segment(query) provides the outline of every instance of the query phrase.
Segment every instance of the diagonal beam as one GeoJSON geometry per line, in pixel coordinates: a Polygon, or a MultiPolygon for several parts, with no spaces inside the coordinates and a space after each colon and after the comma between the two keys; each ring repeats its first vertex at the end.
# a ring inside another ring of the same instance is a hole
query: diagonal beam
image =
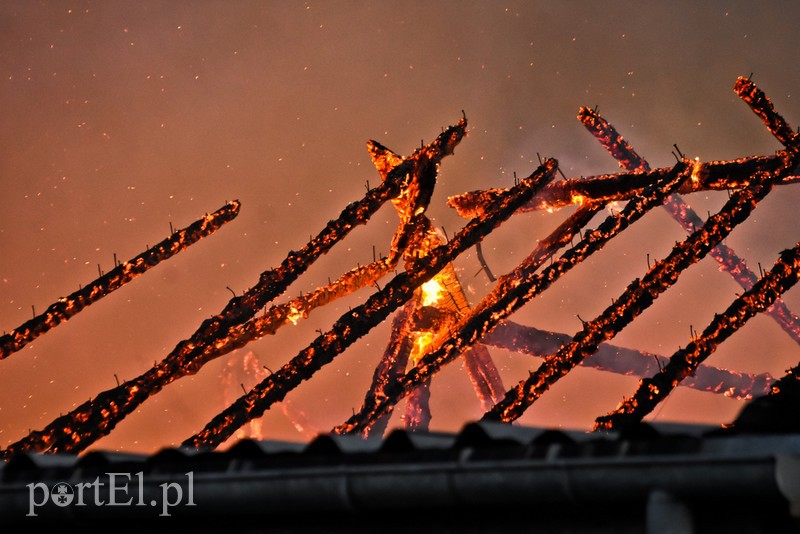
{"type": "Polygon", "coordinates": [[[207,236],[215,232],[238,215],[240,207],[239,201],[231,201],[212,214],[207,214],[187,227],[177,231],[151,248],[131,259],[116,266],[110,271],[79,290],[59,299],[40,314],[0,337],[0,359],[4,359],[37,338],[69,319],[95,302],[108,295],[161,262],[166,260],[207,236]]]}

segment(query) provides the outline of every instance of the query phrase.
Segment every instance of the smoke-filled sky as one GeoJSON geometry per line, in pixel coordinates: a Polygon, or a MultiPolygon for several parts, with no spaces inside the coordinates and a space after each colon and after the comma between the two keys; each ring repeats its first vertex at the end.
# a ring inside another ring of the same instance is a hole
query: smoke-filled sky
{"type": "MultiPolygon", "coordinates": [[[[372,138],[406,155],[467,113],[470,133],[443,165],[428,215],[451,236],[466,222],[445,205],[448,196],[469,190],[509,186],[536,168],[537,154],[557,158],[565,174],[577,177],[617,171],[617,165],[575,118],[580,105],[595,106],[654,167],[673,165],[673,143],[688,156],[708,160],[772,153],[781,147],[731,90],[737,76],[750,74],[794,127],[800,124],[800,70],[796,69],[798,4],[791,2],[422,2],[250,2],[240,1],[1,2],[0,7],[0,180],[3,203],[0,226],[0,324],[9,331],[58,299],[113,268],[113,256],[126,261],[179,228],[235,198],[242,202],[241,215],[227,226],[0,362],[0,447],[13,442],[91,397],[145,371],[236,295],[256,283],[260,272],[277,264],[379,180],[364,145],[372,138]]],[[[637,276],[685,235],[664,211],[652,213],[513,317],[517,322],[572,334],[609,304],[637,276]]],[[[151,452],[184,440],[257,379],[239,371],[246,349],[205,366],[198,375],[174,382],[94,447],[151,452]]],[[[709,259],[689,269],[678,284],[618,337],[614,343],[668,355],[688,343],[690,326],[699,331],[742,290],[709,259]]],[[[387,321],[288,396],[295,411],[305,412],[311,426],[325,432],[357,410],[388,337],[387,321]]],[[[638,380],[578,368],[535,404],[521,420],[525,424],[584,429],[634,390],[638,380]]],[[[755,268],[759,262],[766,268],[800,237],[797,185],[778,188],[726,242],[755,268]]],[[[780,375],[798,360],[798,347],[768,318],[757,317],[709,359],[710,365],[780,375]]],[[[307,292],[348,269],[372,261],[374,247],[385,256],[398,217],[388,205],[317,264],[289,290],[288,297],[307,292]]],[[[485,241],[484,253],[495,274],[509,271],[570,212],[519,214],[485,241]]],[[[363,302],[375,289],[370,287],[248,347],[265,367],[278,368],[351,306],[363,302]]],[[[459,359],[433,380],[432,429],[454,430],[483,413],[459,359]]],[[[718,423],[733,419],[742,402],[680,388],[655,412],[658,420],[718,423]]],[[[491,288],[472,250],[455,263],[473,304],[491,288]]],[[[540,363],[527,356],[492,350],[507,387],[514,384],[540,363]]],[[[278,405],[262,419],[264,437],[304,440],[278,405]]],[[[714,213],[728,198],[723,192],[686,197],[699,214],[714,213]]],[[[800,292],[785,294],[790,308],[800,312],[800,292]]]]}

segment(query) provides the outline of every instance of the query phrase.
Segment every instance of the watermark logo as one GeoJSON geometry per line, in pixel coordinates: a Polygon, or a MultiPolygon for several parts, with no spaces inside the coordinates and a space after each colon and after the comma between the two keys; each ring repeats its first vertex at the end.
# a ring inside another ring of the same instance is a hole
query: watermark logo
{"type": "Polygon", "coordinates": [[[50,500],[58,506],[63,507],[69,506],[74,499],[74,490],[70,485],[64,482],[60,482],[52,487],[50,494],[50,500]]]}
{"type": "Polygon", "coordinates": [[[38,509],[50,503],[62,508],[70,506],[86,506],[105,507],[134,506],[160,508],[159,516],[169,517],[171,508],[181,505],[186,506],[196,506],[194,499],[194,472],[185,472],[186,480],[146,485],[143,472],[132,473],[107,473],[103,476],[96,477],[94,481],[73,483],[59,482],[49,486],[42,482],[30,483],[26,485],[29,495],[29,504],[28,517],[36,517],[38,509]]]}

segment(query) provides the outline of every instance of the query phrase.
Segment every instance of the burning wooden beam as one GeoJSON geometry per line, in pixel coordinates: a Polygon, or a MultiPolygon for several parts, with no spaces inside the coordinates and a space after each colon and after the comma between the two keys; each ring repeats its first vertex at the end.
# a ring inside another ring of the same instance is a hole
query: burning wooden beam
{"type": "Polygon", "coordinates": [[[653,303],[655,299],[675,283],[683,270],[697,262],[730,233],[733,228],[746,219],[761,199],[767,195],[778,181],[797,165],[799,156],[793,151],[784,151],[779,155],[784,167],[772,173],[762,173],[752,178],[752,185],[735,193],[720,211],[709,219],[701,228],[675,247],[665,259],[656,263],[641,280],[634,280],[617,300],[595,319],[584,324],[583,329],[574,336],[571,342],[565,345],[555,354],[545,359],[541,366],[526,379],[507,392],[506,397],[491,410],[484,415],[484,419],[510,422],[521,416],[524,411],[555,383],[588,356],[596,351],[599,344],[612,338],[653,303]]]}
{"type": "MultiPolygon", "coordinates": [[[[457,332],[443,341],[421,359],[420,363],[396,383],[390,384],[391,390],[385,399],[377,399],[374,404],[365,406],[344,423],[336,427],[333,431],[340,433],[358,432],[372,421],[390,412],[395,404],[409,393],[413,388],[426,381],[444,365],[483,337],[501,321],[544,290],[574,266],[602,247],[611,239],[639,219],[652,208],[661,204],[666,196],[676,190],[690,175],[690,167],[684,162],[680,162],[671,171],[659,177],[658,181],[647,188],[643,194],[631,202],[617,215],[610,216],[594,231],[585,233],[580,242],[562,255],[560,259],[538,274],[534,273],[540,265],[545,252],[539,252],[542,244],[554,243],[559,241],[551,237],[542,241],[539,247],[510,274],[502,277],[495,289],[460,323],[457,332]]],[[[595,210],[595,206],[587,205],[584,210],[595,210]]],[[[491,216],[492,211],[488,211],[486,216],[491,216]]],[[[563,224],[554,234],[562,230],[563,224]]]]}
{"type": "Polygon", "coordinates": [[[126,416],[148,398],[176,379],[199,370],[216,344],[228,345],[232,331],[250,319],[267,303],[279,295],[317,259],[328,251],[358,225],[364,224],[385,202],[401,195],[418,164],[433,169],[444,157],[451,154],[466,132],[466,118],[445,130],[431,143],[421,148],[391,172],[379,186],[369,190],[361,200],[350,204],[300,251],[291,251],[279,267],[262,273],[257,284],[240,296],[232,298],[221,313],[205,321],[190,338],[179,343],[167,357],[144,374],[113,389],[104,392],[50,423],[45,429],[33,432],[8,447],[3,453],[6,457],[14,452],[30,450],[56,452],[81,451],[109,432],[126,416]]]}
{"type": "MultiPolygon", "coordinates": [[[[625,170],[646,172],[651,169],[646,160],[640,157],[615,128],[595,111],[582,106],[579,112],[578,118],[590,132],[606,148],[625,170]]],[[[743,289],[749,290],[759,278],[747,265],[744,259],[740,257],[729,247],[721,243],[709,253],[717,261],[721,270],[729,273],[743,289]]],[[[681,226],[688,233],[693,233],[704,224],[700,217],[678,194],[669,196],[663,207],[681,226]]],[[[767,313],[795,342],[800,343],[800,318],[791,312],[782,299],[777,299],[773,306],[767,313]]],[[[737,84],[737,93],[745,95],[749,101],[759,105],[759,110],[770,102],[748,79],[740,78],[737,84]]],[[[788,132],[793,133],[783,120],[774,118],[774,114],[760,110],[759,116],[766,117],[765,122],[776,137],[789,141],[794,139],[788,132]]]]}
{"type": "MultiPolygon", "coordinates": [[[[628,200],[638,193],[654,178],[639,165],[634,172],[597,176],[579,180],[572,179],[550,184],[521,211],[553,210],[588,200],[607,202],[628,200]]],[[[677,192],[683,194],[712,190],[731,190],[746,187],[749,183],[749,177],[757,173],[772,172],[782,165],[778,156],[756,156],[733,160],[702,163],[693,175],[693,179],[684,184],[677,192]]],[[[749,78],[739,77],[733,89],[753,110],[782,144],[792,143],[798,136],[774,109],[770,100],[749,78]]],[[[448,198],[448,202],[462,217],[469,218],[480,216],[495,197],[501,193],[503,189],[490,189],[465,193],[448,198]]],[[[639,156],[624,142],[613,147],[615,157],[630,158],[639,156]]],[[[776,184],[785,185],[800,182],[800,176],[790,174],[800,170],[796,167],[776,184]]]]}
{"type": "Polygon", "coordinates": [[[771,101],[761,89],[749,78],[739,77],[734,86],[734,90],[739,97],[746,102],[753,112],[760,117],[769,130],[785,147],[796,146],[800,137],[788,124],[782,116],[776,112],[771,101]]]}
{"type": "Polygon", "coordinates": [[[4,359],[41,335],[69,319],[90,305],[116,290],[161,262],[170,258],[205,237],[213,233],[238,215],[240,208],[239,201],[231,201],[212,214],[207,214],[187,227],[177,231],[151,248],[129,260],[117,265],[110,271],[68,296],[60,298],[42,313],[0,337],[0,359],[4,359]]]}
{"type": "MultiPolygon", "coordinates": [[[[618,429],[637,423],[671,392],[673,388],[689,375],[714,352],[717,346],[741,328],[752,317],[768,308],[778,296],[796,284],[800,275],[800,242],[794,248],[783,252],[773,268],[768,272],[750,289],[737,298],[722,315],[716,314],[712,321],[699,337],[692,339],[685,349],[681,349],[674,354],[664,369],[651,378],[642,379],[635,394],[625,399],[613,412],[597,418],[595,428],[618,429]]],[[[779,382],[772,385],[773,390],[782,387],[779,382]]]]}
{"type": "MultiPolygon", "coordinates": [[[[736,399],[749,399],[753,397],[766,394],[775,380],[769,373],[753,374],[729,370],[701,364],[692,376],[686,378],[680,385],[701,391],[720,394],[736,399]]],[[[571,341],[572,335],[547,331],[509,321],[503,321],[482,340],[486,345],[543,358],[549,356],[571,341]]],[[[602,343],[595,352],[580,363],[585,367],[618,374],[636,376],[642,378],[652,376],[666,366],[669,361],[669,357],[638,350],[602,343]]]]}
{"type": "Polygon", "coordinates": [[[408,270],[397,275],[380,291],[369,298],[366,302],[340,317],[329,331],[318,337],[289,362],[215,417],[199,432],[183,442],[184,446],[203,447],[215,447],[229,438],[236,429],[254,417],[259,417],[274,403],[279,401],[292,389],[311,376],[324,365],[331,361],[355,341],[385,319],[389,314],[411,298],[415,290],[434,276],[456,257],[477,243],[506,220],[522,205],[526,203],[545,183],[553,178],[557,165],[556,160],[547,160],[539,169],[499,199],[492,212],[485,217],[472,220],[445,245],[437,247],[419,261],[407,262],[408,270]]]}
{"type": "MultiPolygon", "coordinates": [[[[660,168],[645,172],[608,174],[578,179],[571,179],[552,183],[527,205],[522,208],[521,212],[544,210],[552,211],[564,207],[589,201],[605,203],[616,201],[626,201],[641,193],[644,187],[669,170],[660,168]]],[[[772,172],[781,166],[780,158],[776,156],[755,156],[732,160],[703,162],[695,175],[697,179],[689,180],[676,192],[682,194],[713,190],[720,191],[741,189],[750,183],[750,177],[761,172],[772,172]]],[[[469,218],[481,216],[493,199],[503,192],[503,189],[490,189],[481,191],[475,191],[453,196],[448,199],[448,205],[454,208],[462,217],[469,218]]],[[[777,185],[786,185],[800,182],[800,176],[788,175],[779,181],[777,185]]]]}

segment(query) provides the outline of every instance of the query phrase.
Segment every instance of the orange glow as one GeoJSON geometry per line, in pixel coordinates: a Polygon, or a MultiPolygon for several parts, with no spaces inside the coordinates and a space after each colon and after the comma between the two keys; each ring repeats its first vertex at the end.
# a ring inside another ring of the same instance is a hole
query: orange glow
{"type": "Polygon", "coordinates": [[[693,183],[698,184],[701,180],[701,174],[704,172],[703,165],[699,160],[699,157],[695,157],[692,169],[691,179],[693,183]]]}
{"type": "Polygon", "coordinates": [[[289,312],[286,317],[288,321],[290,321],[293,325],[297,325],[297,321],[303,317],[303,314],[295,307],[291,305],[289,312]]]}
{"type": "MultiPolygon", "coordinates": [[[[142,375],[101,394],[4,451],[6,455],[23,450],[80,451],[108,433],[140,404],[177,378],[195,373],[210,360],[307,316],[315,308],[377,281],[404,259],[404,270],[337,321],[274,373],[263,369],[254,353],[245,354],[242,366],[229,362],[223,373],[224,409],[200,431],[182,445],[215,447],[231,437],[263,437],[260,416],[302,383],[402,306],[394,321],[385,358],[392,369],[376,376],[360,412],[334,430],[340,432],[368,431],[379,417],[387,418],[396,402],[407,397],[405,421],[415,429],[426,429],[430,415],[427,401],[432,375],[461,354],[483,404],[489,399],[498,402],[483,418],[512,421],[559,380],[627,326],[677,281],[681,272],[711,252],[798,163],[800,152],[793,144],[776,156],[706,163],[681,159],[673,168],[652,170],[621,137],[602,134],[610,127],[591,112],[582,110],[582,118],[630,172],[586,180],[568,180],[551,184],[557,168],[556,160],[547,160],[533,174],[510,189],[477,192],[479,214],[446,243],[424,214],[432,193],[440,159],[451,152],[466,130],[465,120],[407,158],[398,157],[376,143],[368,145],[385,182],[349,206],[299,252],[291,251],[279,268],[263,272],[257,285],[231,300],[220,314],[204,321],[192,337],[181,342],[166,358],[142,375]],[[580,332],[547,354],[542,365],[500,399],[488,373],[495,369],[482,342],[500,323],[651,210],[664,204],[691,235],[636,280],[595,319],[584,323],[580,332]],[[494,289],[472,310],[450,263],[525,205],[550,210],[573,203],[579,208],[537,246],[525,260],[498,281],[494,289]],[[364,223],[385,201],[393,201],[402,221],[392,240],[390,256],[354,270],[304,296],[265,308],[318,258],[347,235],[354,225],[364,223]],[[720,211],[704,223],[675,195],[675,191],[727,188],[739,188],[720,211]],[[577,245],[568,244],[611,200],[633,198],[619,213],[613,213],[594,230],[586,230],[577,245]],[[558,260],[545,264],[560,248],[567,248],[558,260]],[[409,361],[415,367],[404,374],[409,361]]],[[[751,290],[737,300],[733,312],[715,318],[714,331],[708,329],[663,369],[661,358],[654,361],[666,379],[659,382],[644,378],[639,394],[618,409],[620,416],[636,417],[653,406],[699,366],[707,354],[747,317],[770,306],[786,287],[797,281],[800,247],[786,273],[766,276],[751,290]]],[[[284,405],[285,412],[299,431],[310,432],[305,415],[284,405]]],[[[720,381],[710,391],[740,394],[720,381]]],[[[784,132],[780,122],[767,112],[763,114],[776,131],[784,132]]],[[[117,265],[124,274],[141,262],[137,260],[117,265]]],[[[211,224],[213,217],[205,216],[202,223],[211,224]]]]}
{"type": "Polygon", "coordinates": [[[429,331],[423,332],[413,332],[412,336],[414,340],[413,347],[410,357],[415,366],[424,354],[425,355],[433,345],[435,337],[434,333],[429,331]]]}
{"type": "Polygon", "coordinates": [[[437,304],[445,290],[436,278],[433,278],[421,286],[422,302],[422,306],[433,306],[437,304]]]}

